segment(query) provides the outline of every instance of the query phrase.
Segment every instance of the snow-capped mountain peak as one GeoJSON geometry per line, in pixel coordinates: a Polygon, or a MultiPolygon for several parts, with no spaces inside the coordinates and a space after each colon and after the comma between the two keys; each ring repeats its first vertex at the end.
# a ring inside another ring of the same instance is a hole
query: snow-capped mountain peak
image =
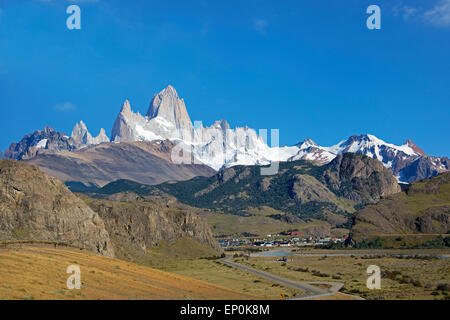
{"type": "Polygon", "coordinates": [[[79,121],[74,127],[71,135],[71,139],[74,145],[79,148],[80,147],[88,145],[92,145],[99,144],[105,142],[109,142],[110,140],[106,135],[105,131],[102,127],[99,134],[97,137],[93,137],[89,132],[86,125],[83,121],[79,121]]]}
{"type": "Polygon", "coordinates": [[[355,135],[351,136],[347,140],[343,141],[338,144],[331,147],[325,148],[326,150],[336,154],[347,152],[364,154],[377,159],[381,160],[383,157],[382,153],[383,153],[387,150],[396,154],[399,152],[401,152],[409,156],[414,156],[420,154],[413,150],[410,146],[406,145],[396,146],[398,145],[391,144],[384,141],[371,134],[364,134],[359,136],[355,135]]]}
{"type": "Polygon", "coordinates": [[[128,99],[126,99],[122,105],[121,110],[120,112],[125,113],[130,113],[132,112],[130,103],[128,99]]]}
{"type": "MultiPolygon", "coordinates": [[[[310,138],[290,147],[277,147],[273,142],[269,143],[253,129],[246,127],[239,127],[231,129],[226,120],[216,121],[210,126],[205,126],[199,121],[193,126],[183,99],[178,94],[174,87],[169,85],[153,97],[145,117],[138,112],[133,112],[129,101],[125,100],[115,121],[111,133],[111,141],[118,143],[122,141],[139,141],[172,140],[184,155],[186,150],[189,155],[182,161],[192,161],[205,164],[217,170],[237,165],[264,165],[280,161],[308,160],[320,165],[325,164],[333,160],[337,155],[348,152],[362,154],[380,160],[400,180],[409,182],[420,176],[427,176],[448,170],[448,158],[429,157],[409,139],[402,145],[396,145],[386,142],[371,134],[354,135],[349,138],[329,147],[320,146],[310,138]],[[418,169],[407,168],[413,161],[418,169]],[[410,171],[415,173],[419,170],[423,173],[414,176],[410,171]],[[424,171],[423,166],[429,169],[424,171]]],[[[96,139],[90,135],[84,123],[80,122],[75,127],[71,137],[80,145],[100,143],[108,140],[103,129],[96,139]]],[[[180,159],[171,159],[175,162],[180,159]]]]}
{"type": "Polygon", "coordinates": [[[295,145],[296,146],[300,149],[302,150],[312,146],[318,146],[316,142],[315,142],[310,138],[308,136],[308,138],[301,142],[295,145]]]}
{"type": "Polygon", "coordinates": [[[180,99],[175,89],[170,84],[167,87],[153,97],[146,115],[150,120],[155,118],[160,117],[166,120],[174,125],[177,129],[181,129],[192,130],[193,126],[189,116],[183,99],[180,99]]]}
{"type": "Polygon", "coordinates": [[[409,139],[408,138],[404,145],[410,148],[416,153],[421,155],[425,155],[425,152],[420,148],[413,142],[409,139]]]}

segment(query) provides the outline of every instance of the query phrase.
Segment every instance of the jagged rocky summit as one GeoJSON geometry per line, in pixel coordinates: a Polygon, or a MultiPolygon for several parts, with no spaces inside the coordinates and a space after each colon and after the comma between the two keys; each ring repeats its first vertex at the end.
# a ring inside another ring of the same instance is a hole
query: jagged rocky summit
{"type": "Polygon", "coordinates": [[[408,183],[437,175],[448,170],[449,162],[448,157],[431,157],[409,139],[401,146],[388,143],[370,134],[355,135],[330,147],[322,147],[309,138],[293,146],[278,147],[273,140],[269,143],[262,138],[268,134],[246,127],[239,127],[232,129],[225,120],[217,121],[210,126],[205,126],[200,122],[193,124],[189,116],[184,100],[180,98],[175,88],[169,85],[159,93],[154,95],[145,116],[133,111],[130,103],[127,99],[123,104],[112,128],[110,139],[106,136],[104,128],[96,138],[91,135],[83,121],[76,124],[70,137],[47,127],[42,131],[37,131],[33,134],[25,136],[19,143],[13,143],[3,156],[8,159],[30,159],[46,151],[56,153],[64,150],[71,151],[110,142],[118,143],[125,142],[151,142],[169,140],[176,145],[171,161],[175,163],[192,164],[203,164],[217,170],[238,165],[267,165],[272,162],[302,160],[308,160],[320,165],[327,164],[337,156],[348,152],[366,155],[378,160],[401,182],[408,183]]]}

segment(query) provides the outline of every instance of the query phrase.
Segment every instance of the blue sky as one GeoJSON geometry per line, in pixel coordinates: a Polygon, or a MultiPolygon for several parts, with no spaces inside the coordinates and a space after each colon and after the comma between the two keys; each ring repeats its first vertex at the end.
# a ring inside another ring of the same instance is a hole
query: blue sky
{"type": "Polygon", "coordinates": [[[145,114],[152,96],[171,83],[185,100],[192,120],[201,120],[207,125],[218,119],[227,119],[232,126],[248,126],[254,128],[280,128],[280,143],[290,145],[309,137],[322,145],[332,145],[354,134],[371,133],[391,143],[400,144],[409,138],[431,155],[449,156],[450,46],[450,0],[422,1],[371,0],[237,1],[155,1],[56,0],[14,1],[0,0],[0,86],[1,124],[0,149],[5,150],[11,142],[20,140],[23,136],[47,125],[70,134],[75,122],[83,120],[95,136],[102,126],[109,133],[123,101],[129,98],[133,110],[145,114]],[[77,3],[81,9],[81,30],[67,30],[66,25],[66,7],[77,3]],[[381,7],[381,30],[368,30],[366,9],[371,3],[381,7]]]}

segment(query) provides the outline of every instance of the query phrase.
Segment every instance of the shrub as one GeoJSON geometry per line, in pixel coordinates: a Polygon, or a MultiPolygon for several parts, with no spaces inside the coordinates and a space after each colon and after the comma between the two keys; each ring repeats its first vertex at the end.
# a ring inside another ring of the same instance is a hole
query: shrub
{"type": "Polygon", "coordinates": [[[443,291],[450,291],[450,285],[445,283],[441,283],[437,285],[436,290],[443,291]]]}
{"type": "Polygon", "coordinates": [[[416,280],[411,278],[410,281],[411,284],[416,287],[420,287],[422,286],[420,282],[421,281],[416,280]]]}

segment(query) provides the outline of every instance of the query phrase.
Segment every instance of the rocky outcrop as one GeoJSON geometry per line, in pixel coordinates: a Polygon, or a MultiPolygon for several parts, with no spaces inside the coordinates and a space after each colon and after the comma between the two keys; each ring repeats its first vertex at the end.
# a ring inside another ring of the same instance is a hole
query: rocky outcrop
{"type": "Polygon", "coordinates": [[[359,241],[367,238],[372,235],[391,234],[419,234],[423,233],[438,234],[444,234],[450,232],[450,173],[448,172],[423,181],[411,184],[404,192],[390,196],[375,205],[370,205],[354,214],[354,224],[352,228],[353,238],[359,241]]]}
{"type": "Polygon", "coordinates": [[[101,218],[81,200],[71,193],[62,182],[43,173],[34,166],[21,162],[6,160],[0,160],[0,240],[4,241],[23,240],[48,241],[62,243],[92,251],[110,257],[114,257],[114,251],[107,231],[101,218]]]}
{"type": "Polygon", "coordinates": [[[337,201],[336,195],[329,190],[326,186],[321,183],[315,178],[312,176],[304,174],[294,175],[290,192],[293,198],[302,203],[306,203],[311,201],[328,202],[332,203],[337,201]]]}
{"type": "Polygon", "coordinates": [[[400,192],[401,190],[397,182],[390,172],[384,167],[380,161],[358,154],[346,153],[336,157],[327,167],[322,176],[323,180],[326,184],[335,194],[340,195],[357,203],[366,204],[378,202],[382,198],[400,192]]]}
{"type": "Polygon", "coordinates": [[[182,210],[175,208],[170,208],[160,202],[150,201],[142,201],[120,202],[105,200],[85,199],[89,206],[101,216],[105,223],[107,229],[111,235],[118,257],[130,260],[135,260],[140,256],[144,256],[147,249],[157,246],[160,242],[164,241],[172,244],[182,238],[188,238],[193,239],[213,251],[218,253],[222,252],[209,227],[205,221],[195,214],[186,210],[182,210]]]}

